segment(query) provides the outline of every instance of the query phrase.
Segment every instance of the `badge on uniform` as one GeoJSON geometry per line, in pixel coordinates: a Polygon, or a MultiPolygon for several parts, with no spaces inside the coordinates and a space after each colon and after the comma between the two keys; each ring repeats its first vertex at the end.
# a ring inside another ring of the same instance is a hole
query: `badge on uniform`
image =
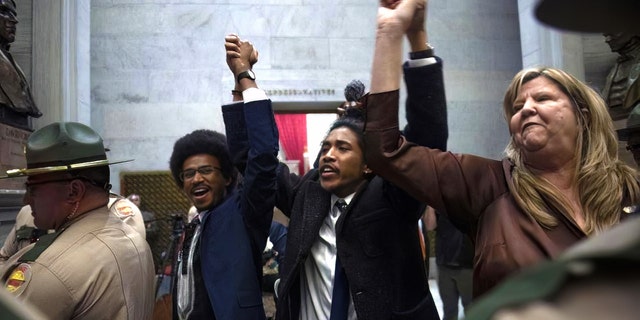
{"type": "Polygon", "coordinates": [[[131,206],[125,201],[119,201],[115,203],[115,204],[116,213],[121,219],[125,217],[129,217],[134,215],[134,212],[131,206]]]}
{"type": "Polygon", "coordinates": [[[18,295],[24,291],[32,277],[32,273],[31,266],[27,263],[21,263],[12,271],[10,275],[5,282],[5,288],[11,293],[18,295]]]}

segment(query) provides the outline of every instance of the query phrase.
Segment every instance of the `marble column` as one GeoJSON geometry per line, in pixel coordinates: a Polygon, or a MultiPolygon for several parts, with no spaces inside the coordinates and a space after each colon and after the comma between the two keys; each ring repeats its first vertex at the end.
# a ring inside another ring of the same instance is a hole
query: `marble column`
{"type": "Polygon", "coordinates": [[[35,100],[44,114],[41,118],[33,120],[35,129],[56,121],[77,121],[90,125],[90,61],[90,1],[81,1],[64,0],[60,1],[33,1],[33,44],[32,87],[35,100]]]}
{"type": "Polygon", "coordinates": [[[524,68],[542,65],[559,68],[572,74],[583,81],[585,80],[585,72],[582,37],[580,34],[561,31],[543,25],[534,17],[534,8],[537,0],[518,0],[518,7],[521,37],[522,59],[524,68]]]}

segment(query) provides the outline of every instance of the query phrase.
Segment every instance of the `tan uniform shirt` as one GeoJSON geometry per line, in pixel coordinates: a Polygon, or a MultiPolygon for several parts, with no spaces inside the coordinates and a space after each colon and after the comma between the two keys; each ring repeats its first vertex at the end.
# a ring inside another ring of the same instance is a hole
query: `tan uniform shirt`
{"type": "Polygon", "coordinates": [[[126,198],[116,194],[110,193],[108,205],[110,211],[124,222],[135,230],[146,240],[146,229],[143,217],[141,212],[136,205],[126,198]]]}
{"type": "Polygon", "coordinates": [[[17,261],[24,253],[31,249],[33,245],[23,249],[9,259],[0,272],[5,287],[21,300],[30,304],[52,319],[151,319],[154,301],[154,273],[152,253],[144,238],[123,223],[104,207],[82,214],[69,224],[35,261],[22,263],[17,261]]]}
{"type": "Polygon", "coordinates": [[[31,244],[30,239],[18,239],[17,231],[22,228],[35,228],[33,215],[32,217],[31,213],[31,209],[29,205],[26,205],[21,208],[16,217],[16,221],[13,227],[9,233],[6,238],[3,246],[0,250],[0,263],[6,260],[21,249],[31,244]]]}
{"type": "MultiPolygon", "coordinates": [[[[18,239],[16,233],[20,228],[25,227],[35,228],[34,219],[32,215],[30,205],[23,206],[16,217],[16,223],[7,236],[4,244],[0,251],[0,265],[10,257],[21,249],[31,244],[30,239],[18,239]]],[[[111,212],[139,233],[146,239],[146,229],[142,214],[138,207],[128,199],[114,193],[110,193],[108,206],[111,212]]]]}

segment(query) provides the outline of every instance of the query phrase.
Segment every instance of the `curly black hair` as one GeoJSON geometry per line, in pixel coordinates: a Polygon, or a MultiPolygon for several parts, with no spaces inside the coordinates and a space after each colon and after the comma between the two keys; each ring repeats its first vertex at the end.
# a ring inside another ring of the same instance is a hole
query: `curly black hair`
{"type": "Polygon", "coordinates": [[[220,163],[222,175],[226,178],[231,180],[230,187],[234,186],[237,178],[236,171],[233,166],[225,135],[211,130],[203,129],[198,129],[182,137],[175,142],[172,154],[169,162],[172,175],[177,186],[182,190],[183,184],[179,177],[184,161],[191,156],[201,154],[208,154],[217,158],[220,163]]]}
{"type": "Polygon", "coordinates": [[[364,127],[364,116],[361,110],[359,113],[357,110],[351,110],[339,118],[332,123],[325,137],[334,130],[341,127],[345,127],[349,129],[355,133],[357,138],[359,147],[364,151],[364,135],[363,131],[364,127]]]}
{"type": "Polygon", "coordinates": [[[344,88],[344,93],[346,101],[347,102],[342,115],[332,123],[327,133],[327,135],[336,128],[342,127],[346,127],[352,130],[356,134],[360,148],[364,151],[364,137],[363,133],[365,118],[365,113],[361,103],[357,102],[365,95],[365,86],[360,80],[353,80],[344,88]]]}
{"type": "Polygon", "coordinates": [[[344,94],[346,102],[347,101],[358,101],[365,93],[365,85],[360,81],[356,79],[355,79],[348,83],[344,90],[344,94]]]}
{"type": "MultiPolygon", "coordinates": [[[[365,95],[365,87],[360,80],[353,80],[345,86],[344,93],[346,101],[343,103],[341,107],[343,111],[339,118],[332,123],[325,135],[325,138],[334,130],[341,127],[346,127],[355,133],[360,150],[364,150],[364,133],[365,111],[363,108],[362,103],[358,102],[365,95]]],[[[317,155],[313,165],[315,169],[318,168],[322,150],[317,155]]]]}

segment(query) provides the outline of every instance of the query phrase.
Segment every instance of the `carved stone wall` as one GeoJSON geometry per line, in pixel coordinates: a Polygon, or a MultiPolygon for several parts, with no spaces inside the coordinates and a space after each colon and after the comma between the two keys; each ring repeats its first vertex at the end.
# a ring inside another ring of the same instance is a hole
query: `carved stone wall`
{"type": "MultiPolygon", "coordinates": [[[[0,169],[3,175],[7,170],[27,167],[26,166],[26,160],[24,156],[24,149],[30,132],[26,130],[21,129],[0,123],[0,169]]],[[[0,180],[0,189],[15,190],[24,190],[24,182],[27,180],[23,178],[13,178],[11,179],[4,179],[0,180]]]]}
{"type": "MultiPolygon", "coordinates": [[[[260,51],[260,60],[254,68],[259,86],[269,91],[275,104],[343,101],[342,91],[346,83],[355,78],[369,84],[375,29],[377,1],[355,0],[334,2],[286,0],[276,1],[251,0],[239,2],[181,1],[121,1],[93,0],[91,6],[91,124],[103,136],[113,159],[135,158],[134,162],[112,168],[118,172],[168,169],[168,161],[175,139],[200,127],[223,131],[220,105],[230,101],[234,81],[225,63],[223,44],[224,35],[233,32],[252,41],[260,51]]],[[[508,0],[484,1],[455,0],[430,2],[428,23],[429,39],[445,62],[445,83],[449,105],[449,149],[498,158],[507,142],[508,132],[502,118],[500,103],[507,81],[522,67],[517,4],[508,0]]],[[[326,133],[326,127],[317,127],[315,131],[326,133]]],[[[113,181],[115,190],[119,189],[118,181],[113,181]]]]}

